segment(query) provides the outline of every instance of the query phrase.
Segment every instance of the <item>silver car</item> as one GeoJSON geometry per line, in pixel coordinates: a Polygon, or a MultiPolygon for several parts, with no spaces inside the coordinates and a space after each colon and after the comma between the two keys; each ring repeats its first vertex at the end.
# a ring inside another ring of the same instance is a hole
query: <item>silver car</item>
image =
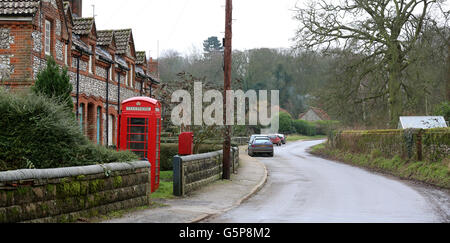
{"type": "Polygon", "coordinates": [[[267,154],[271,157],[275,156],[274,155],[274,149],[272,141],[267,136],[265,137],[257,137],[252,140],[248,147],[248,155],[253,157],[257,154],[267,154]]]}
{"type": "Polygon", "coordinates": [[[267,136],[269,135],[253,135],[250,137],[249,144],[250,145],[251,145],[253,141],[257,138],[262,138],[266,139],[264,138],[271,139],[267,136]]]}

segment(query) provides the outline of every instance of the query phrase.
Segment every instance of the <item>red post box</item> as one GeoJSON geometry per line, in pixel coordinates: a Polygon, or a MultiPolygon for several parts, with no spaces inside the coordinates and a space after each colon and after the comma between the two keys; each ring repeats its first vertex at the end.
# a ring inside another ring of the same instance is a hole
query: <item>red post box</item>
{"type": "Polygon", "coordinates": [[[137,97],[123,101],[122,106],[121,113],[119,116],[119,123],[118,150],[129,150],[134,152],[143,160],[148,160],[151,164],[151,191],[154,192],[159,188],[160,176],[160,139],[162,122],[161,117],[161,104],[157,100],[145,97],[137,97]]]}
{"type": "Polygon", "coordinates": [[[179,135],[179,155],[192,155],[194,146],[193,145],[193,140],[194,134],[191,132],[184,132],[179,135]]]}

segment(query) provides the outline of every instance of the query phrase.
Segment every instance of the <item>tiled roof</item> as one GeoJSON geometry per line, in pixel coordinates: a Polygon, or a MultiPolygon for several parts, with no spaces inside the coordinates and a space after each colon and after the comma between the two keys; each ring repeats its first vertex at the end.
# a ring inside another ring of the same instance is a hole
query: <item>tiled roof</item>
{"type": "Polygon", "coordinates": [[[94,18],[74,18],[73,21],[74,25],[73,28],[73,32],[78,35],[86,35],[90,33],[92,29],[94,22],[94,18]]]}
{"type": "MultiPolygon", "coordinates": [[[[331,120],[331,119],[327,113],[323,110],[319,108],[313,107],[311,107],[310,110],[311,110],[318,116],[323,120],[331,120]]],[[[308,111],[299,115],[299,119],[301,119],[307,114],[309,110],[308,111]]]]}
{"type": "Polygon", "coordinates": [[[146,61],[146,52],[144,51],[138,51],[140,52],[136,52],[136,64],[139,65],[144,64],[146,61]]]}
{"type": "Polygon", "coordinates": [[[102,30],[97,32],[98,39],[97,40],[97,44],[101,46],[110,45],[112,41],[113,37],[114,38],[116,45],[117,48],[116,53],[119,54],[126,54],[127,52],[128,46],[131,36],[132,29],[123,29],[121,30],[102,30]]]}
{"type": "Polygon", "coordinates": [[[117,48],[116,54],[126,54],[127,52],[128,46],[131,36],[132,29],[124,29],[122,30],[114,30],[114,35],[117,48]]]}
{"type": "Polygon", "coordinates": [[[112,30],[99,30],[101,31],[97,31],[97,37],[98,35],[97,41],[97,45],[102,46],[107,46],[111,45],[114,35],[114,31],[112,30]]]}
{"type": "Polygon", "coordinates": [[[331,120],[331,119],[327,113],[323,110],[319,108],[313,107],[312,108],[315,112],[315,113],[319,115],[319,117],[323,120],[331,120]]]}
{"type": "Polygon", "coordinates": [[[10,15],[27,16],[32,15],[38,10],[39,4],[39,0],[14,0],[16,1],[10,0],[0,0],[0,15],[10,15]]]}

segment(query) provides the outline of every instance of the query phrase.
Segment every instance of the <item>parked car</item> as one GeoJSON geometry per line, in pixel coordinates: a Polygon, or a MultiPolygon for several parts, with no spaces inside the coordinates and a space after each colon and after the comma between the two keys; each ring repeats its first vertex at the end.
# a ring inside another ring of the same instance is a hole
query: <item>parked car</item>
{"type": "Polygon", "coordinates": [[[255,140],[256,138],[260,138],[271,139],[266,135],[252,135],[249,140],[249,145],[251,145],[254,139],[255,140]]]}
{"type": "Polygon", "coordinates": [[[281,143],[284,144],[286,144],[286,139],[287,139],[285,135],[283,134],[277,134],[277,136],[281,139],[281,143]]]}
{"type": "Polygon", "coordinates": [[[276,135],[270,135],[269,137],[273,144],[276,144],[277,146],[281,146],[282,144],[280,137],[276,135]]]}
{"type": "Polygon", "coordinates": [[[248,149],[248,155],[253,157],[257,154],[267,154],[271,157],[275,156],[274,155],[274,152],[273,143],[270,139],[270,138],[266,136],[267,137],[257,137],[249,144],[248,149]]]}

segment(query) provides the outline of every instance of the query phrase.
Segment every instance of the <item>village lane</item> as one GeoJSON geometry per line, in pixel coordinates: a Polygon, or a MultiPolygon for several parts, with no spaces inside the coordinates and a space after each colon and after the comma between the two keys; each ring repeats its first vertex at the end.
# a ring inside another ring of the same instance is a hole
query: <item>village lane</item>
{"type": "Polygon", "coordinates": [[[294,142],[280,148],[276,148],[275,158],[261,157],[257,159],[265,164],[269,172],[267,184],[263,189],[244,204],[222,215],[207,219],[207,223],[289,223],[316,222],[320,223],[335,222],[391,222],[395,223],[410,222],[448,222],[450,211],[449,192],[421,185],[416,185],[390,177],[340,163],[316,157],[308,153],[307,149],[324,141],[294,142]]]}

